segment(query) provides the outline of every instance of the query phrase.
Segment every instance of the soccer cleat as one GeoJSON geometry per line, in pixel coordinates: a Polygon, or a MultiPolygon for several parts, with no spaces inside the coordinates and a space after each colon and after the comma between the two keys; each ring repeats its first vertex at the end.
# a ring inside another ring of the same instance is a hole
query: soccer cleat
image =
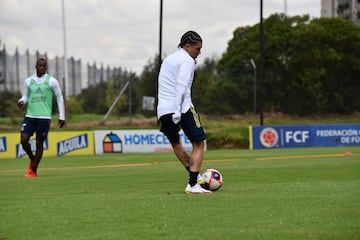
{"type": "Polygon", "coordinates": [[[185,193],[188,194],[209,194],[213,193],[209,190],[207,190],[203,188],[198,184],[196,184],[193,186],[192,186],[189,184],[187,184],[187,186],[185,190],[185,193]]]}
{"type": "Polygon", "coordinates": [[[200,174],[198,174],[197,179],[197,184],[201,185],[205,184],[205,181],[200,174]]]}
{"type": "Polygon", "coordinates": [[[23,176],[26,178],[30,178],[37,177],[37,173],[32,171],[29,172],[23,176]]]}
{"type": "Polygon", "coordinates": [[[34,161],[30,160],[30,162],[27,173],[29,174],[29,173],[33,172],[32,168],[34,165],[34,161]]]}

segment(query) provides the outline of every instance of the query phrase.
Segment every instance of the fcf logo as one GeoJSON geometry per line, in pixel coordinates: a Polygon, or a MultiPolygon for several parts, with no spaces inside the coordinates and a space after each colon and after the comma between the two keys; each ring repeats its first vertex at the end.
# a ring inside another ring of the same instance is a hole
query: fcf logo
{"type": "Polygon", "coordinates": [[[273,128],[267,127],[269,128],[264,128],[260,133],[260,141],[264,147],[268,147],[269,148],[273,147],[277,144],[279,139],[277,131],[273,128]]]}

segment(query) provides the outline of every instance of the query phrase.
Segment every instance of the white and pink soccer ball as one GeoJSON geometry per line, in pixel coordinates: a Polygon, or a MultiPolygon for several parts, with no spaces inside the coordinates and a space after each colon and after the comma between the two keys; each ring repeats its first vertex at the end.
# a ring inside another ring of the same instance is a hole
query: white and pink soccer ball
{"type": "Polygon", "coordinates": [[[203,178],[205,182],[202,186],[204,188],[213,191],[217,191],[222,186],[223,182],[222,174],[218,170],[214,169],[208,169],[203,172],[202,177],[203,178]]]}

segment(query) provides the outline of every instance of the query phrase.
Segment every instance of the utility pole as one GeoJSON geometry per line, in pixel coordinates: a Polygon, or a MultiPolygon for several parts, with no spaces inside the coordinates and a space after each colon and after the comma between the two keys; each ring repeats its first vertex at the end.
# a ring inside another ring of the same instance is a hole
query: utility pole
{"type": "Polygon", "coordinates": [[[159,57],[158,55],[159,59],[159,70],[160,72],[160,68],[162,61],[162,33],[163,17],[163,0],[160,0],[160,11],[159,28],[159,57]]]}
{"type": "Polygon", "coordinates": [[[263,75],[264,70],[263,65],[263,24],[263,0],[260,0],[260,27],[259,48],[260,61],[259,74],[260,100],[260,125],[262,125],[264,124],[263,109],[263,75]]]}
{"type": "Polygon", "coordinates": [[[69,94],[69,87],[68,76],[68,72],[67,53],[67,45],[66,34],[66,30],[65,11],[65,5],[64,0],[61,0],[62,6],[62,14],[63,32],[63,37],[64,55],[64,77],[63,75],[64,81],[65,94],[65,99],[68,98],[69,94]]]}

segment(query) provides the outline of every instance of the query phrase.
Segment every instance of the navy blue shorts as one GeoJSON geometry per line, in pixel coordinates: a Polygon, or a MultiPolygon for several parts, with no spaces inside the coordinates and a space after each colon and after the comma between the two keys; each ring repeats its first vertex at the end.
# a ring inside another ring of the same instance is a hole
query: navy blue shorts
{"type": "Polygon", "coordinates": [[[172,120],[172,113],[164,115],[160,117],[160,131],[163,132],[171,143],[175,143],[180,140],[179,133],[180,129],[182,129],[187,137],[191,142],[201,142],[206,140],[206,135],[204,130],[201,124],[199,116],[196,112],[194,108],[190,108],[186,113],[181,113],[181,120],[179,124],[175,124],[172,120]]]}
{"type": "Polygon", "coordinates": [[[41,138],[46,139],[50,128],[50,124],[51,120],[49,119],[41,119],[25,117],[23,123],[21,127],[21,133],[25,133],[31,136],[36,132],[36,136],[39,137],[43,137],[41,138]]]}

